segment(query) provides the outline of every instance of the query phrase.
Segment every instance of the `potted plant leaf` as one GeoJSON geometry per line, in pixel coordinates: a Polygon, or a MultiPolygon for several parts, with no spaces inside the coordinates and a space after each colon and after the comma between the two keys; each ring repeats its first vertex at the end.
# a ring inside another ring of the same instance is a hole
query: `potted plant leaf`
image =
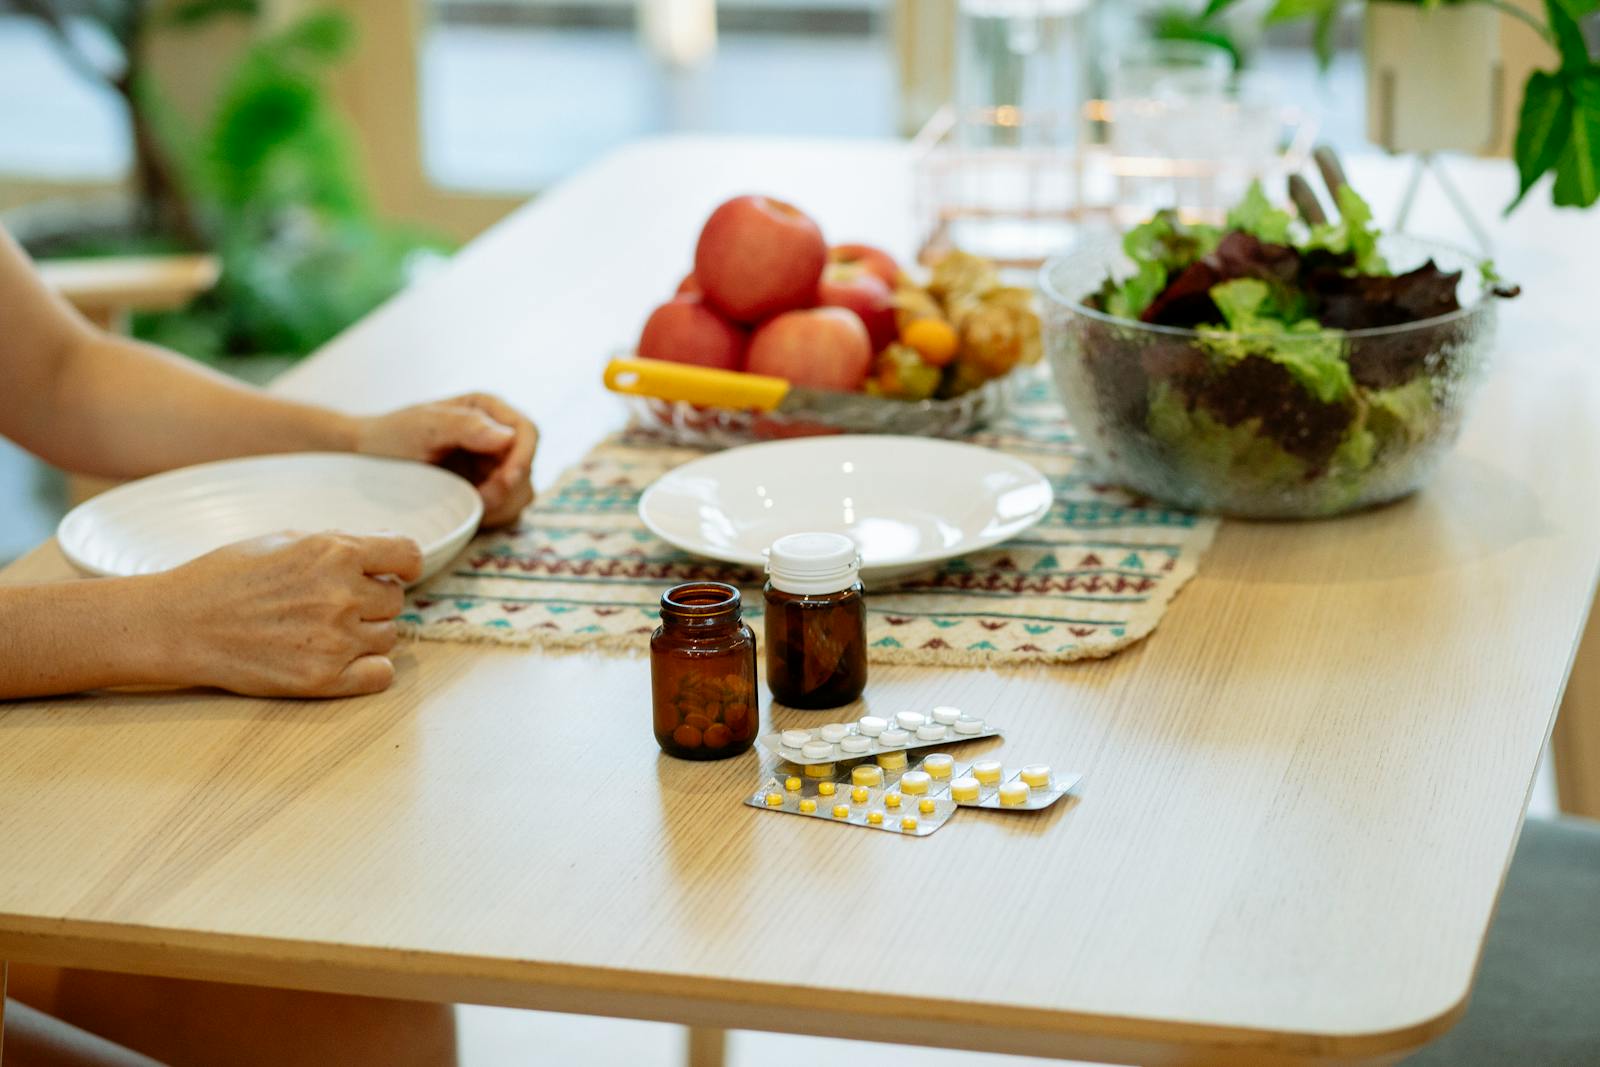
{"type": "MultiPolygon", "coordinates": [[[[1590,207],[1600,198],[1600,65],[1590,55],[1579,20],[1600,10],[1600,0],[1544,0],[1542,17],[1506,0],[1366,0],[1369,129],[1375,141],[1394,151],[1482,150],[1496,139],[1496,80],[1499,69],[1498,20],[1502,14],[1525,22],[1555,49],[1559,62],[1555,70],[1535,70],[1524,83],[1513,152],[1519,175],[1519,191],[1507,211],[1513,209],[1543,175],[1553,172],[1552,201],[1559,206],[1590,207]]],[[[1346,0],[1275,0],[1265,16],[1268,23],[1311,18],[1317,52],[1324,65],[1331,58],[1335,24],[1346,0]]],[[[1233,6],[1236,0],[1210,0],[1204,14],[1210,18],[1233,6]]]]}

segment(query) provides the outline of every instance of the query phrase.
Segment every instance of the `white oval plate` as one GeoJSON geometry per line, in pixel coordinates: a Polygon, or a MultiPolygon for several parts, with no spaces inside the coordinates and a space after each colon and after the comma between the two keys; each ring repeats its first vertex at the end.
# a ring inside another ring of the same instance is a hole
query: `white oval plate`
{"type": "Polygon", "coordinates": [[[99,576],[132,576],[169,570],[226,544],[284,530],[400,533],[417,541],[424,554],[424,580],[446,564],[474,534],[482,515],[482,502],[472,484],[453,473],[420,463],[340,453],[309,453],[262,456],[208,463],[159,474],[112,489],[77,506],[61,521],[56,535],[64,555],[80,570],[99,576]]]}
{"type": "Polygon", "coordinates": [[[841,435],[762,443],[730,449],[685,464],[659,478],[642,496],[638,510],[643,523],[659,538],[685,551],[725,562],[763,567],[765,549],[779,536],[800,531],[832,531],[852,536],[861,548],[864,581],[872,585],[1008,540],[1039,521],[1051,507],[1052,487],[1036,469],[1021,460],[981,447],[930,438],[884,435],[841,435]]]}

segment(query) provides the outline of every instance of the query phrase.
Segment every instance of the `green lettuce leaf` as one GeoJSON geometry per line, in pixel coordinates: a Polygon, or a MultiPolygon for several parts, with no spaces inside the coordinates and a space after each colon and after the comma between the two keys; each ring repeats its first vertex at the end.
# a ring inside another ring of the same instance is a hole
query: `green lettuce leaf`
{"type": "Polygon", "coordinates": [[[1438,431],[1439,411],[1433,395],[1433,381],[1424,374],[1397,388],[1368,391],[1366,425],[1375,436],[1380,451],[1395,447],[1408,447],[1434,437],[1438,431]]]}
{"type": "Polygon", "coordinates": [[[1342,338],[1337,332],[1325,331],[1314,319],[1284,320],[1284,309],[1277,303],[1271,286],[1257,279],[1245,278],[1217,284],[1209,294],[1222,312],[1228,327],[1199,326],[1202,345],[1214,361],[1226,364],[1254,354],[1282,364],[1311,395],[1323,403],[1341,402],[1354,396],[1355,385],[1343,352],[1342,338]]]}
{"type": "Polygon", "coordinates": [[[1259,180],[1252,182],[1241,200],[1228,214],[1225,229],[1230,230],[1240,230],[1251,234],[1262,241],[1275,244],[1288,244],[1290,239],[1290,229],[1293,218],[1288,212],[1273,206],[1267,198],[1259,180]]]}
{"type": "Polygon", "coordinates": [[[1301,484],[1309,471],[1305,461],[1288,453],[1261,431],[1260,419],[1247,419],[1231,427],[1222,423],[1201,408],[1190,409],[1179,393],[1163,382],[1152,385],[1148,407],[1147,426],[1151,436],[1171,450],[1180,466],[1207,478],[1224,477],[1262,486],[1301,484]]]}
{"type": "Polygon", "coordinates": [[[1119,284],[1113,286],[1105,299],[1105,311],[1114,316],[1137,320],[1167,285],[1168,270],[1155,260],[1147,260],[1140,263],[1137,272],[1119,284]]]}
{"type": "Polygon", "coordinates": [[[1324,250],[1337,255],[1350,254],[1354,259],[1354,273],[1374,275],[1390,274],[1390,269],[1378,248],[1380,234],[1369,205],[1348,184],[1340,187],[1336,195],[1340,216],[1337,222],[1320,224],[1312,227],[1309,238],[1300,246],[1302,251],[1324,250]]]}
{"type": "Polygon", "coordinates": [[[1184,223],[1174,210],[1167,209],[1158,212],[1145,222],[1129,230],[1123,240],[1124,252],[1140,267],[1149,262],[1158,263],[1169,272],[1183,269],[1215,248],[1221,237],[1220,230],[1210,225],[1184,223]]]}

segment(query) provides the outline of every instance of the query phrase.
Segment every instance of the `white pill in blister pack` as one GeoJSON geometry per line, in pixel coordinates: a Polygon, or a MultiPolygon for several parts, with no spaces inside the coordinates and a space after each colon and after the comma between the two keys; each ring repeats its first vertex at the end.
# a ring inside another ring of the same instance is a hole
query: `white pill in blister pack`
{"type": "Polygon", "coordinates": [[[829,763],[844,759],[875,755],[883,751],[921,747],[1000,734],[1001,730],[988,726],[982,719],[963,715],[953,707],[941,706],[935,719],[914,711],[899,712],[891,720],[878,716],[864,716],[853,723],[830,723],[808,730],[794,728],[762,735],[763,744],[793,761],[801,763],[829,763]],[[952,725],[937,720],[951,718],[953,713],[957,717],[952,725]]]}
{"type": "Polygon", "coordinates": [[[939,706],[932,710],[931,716],[934,722],[947,726],[953,725],[963,717],[960,709],[950,706],[939,706]]]}
{"type": "Polygon", "coordinates": [[[935,780],[942,780],[951,778],[955,758],[946,753],[934,753],[925,757],[922,762],[923,769],[935,780]]]}

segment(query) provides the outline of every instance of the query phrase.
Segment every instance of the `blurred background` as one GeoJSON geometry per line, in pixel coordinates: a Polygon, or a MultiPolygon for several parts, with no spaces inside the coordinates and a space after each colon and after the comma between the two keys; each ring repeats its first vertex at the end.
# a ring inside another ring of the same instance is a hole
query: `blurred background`
{"type": "MultiPolygon", "coordinates": [[[[1246,0],[1209,19],[1200,0],[210,0],[0,0],[0,219],[51,272],[51,279],[90,316],[255,381],[268,381],[520,203],[631,138],[682,132],[856,138],[912,137],[950,103],[1027,106],[1157,93],[1150,66],[1187,99],[1213,82],[1244,98],[1294,102],[1298,121],[1347,154],[1370,148],[1360,8],[1314,0],[1288,4],[1326,17],[1280,20],[1282,0],[1246,0]],[[1057,81],[1037,80],[1041,55],[1057,65],[1057,81]]],[[[0,562],[49,535],[67,500],[66,483],[0,441],[0,562]]],[[[1118,125],[1135,154],[1172,154],[1161,126],[1118,125]]],[[[1498,119],[1484,152],[1502,151],[1511,125],[1498,119]]],[[[1066,139],[1107,141],[1107,132],[1077,126],[1066,139]]],[[[1213,131],[1212,142],[1185,151],[1227,151],[1228,133],[1213,131]]],[[[1494,103],[1509,116],[1518,101],[1513,91],[1494,103]]]]}

